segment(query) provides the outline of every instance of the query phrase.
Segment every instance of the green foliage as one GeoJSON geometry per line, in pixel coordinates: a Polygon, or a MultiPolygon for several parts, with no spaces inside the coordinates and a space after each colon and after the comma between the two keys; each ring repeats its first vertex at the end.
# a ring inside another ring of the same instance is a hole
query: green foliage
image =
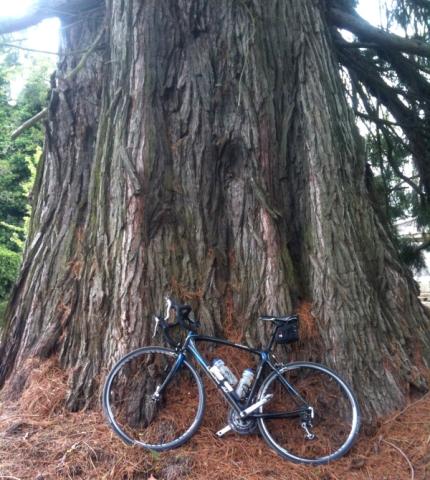
{"type": "Polygon", "coordinates": [[[398,240],[398,246],[401,259],[406,264],[415,271],[419,271],[426,267],[424,257],[422,251],[417,249],[417,245],[409,239],[400,237],[398,240]]]}
{"type": "Polygon", "coordinates": [[[44,60],[32,63],[30,74],[23,66],[21,62],[22,58],[14,50],[2,48],[0,52],[0,301],[6,298],[8,291],[16,277],[26,237],[30,212],[29,198],[34,181],[37,164],[41,155],[44,135],[43,125],[37,124],[24,132],[13,141],[10,134],[25,121],[32,117],[44,108],[47,104],[49,74],[53,67],[52,62],[44,60]],[[12,98],[12,87],[15,81],[26,76],[26,83],[16,98],[12,98]]]}
{"type": "Polygon", "coordinates": [[[5,300],[7,296],[10,289],[14,283],[17,276],[21,260],[21,256],[19,253],[9,250],[2,245],[0,245],[0,300],[5,300]]]}
{"type": "Polygon", "coordinates": [[[380,205],[384,205],[384,212],[386,219],[390,224],[394,224],[398,219],[404,218],[412,214],[412,197],[411,188],[399,177],[406,169],[410,168],[410,158],[402,143],[388,137],[378,130],[373,134],[369,134],[367,138],[368,158],[373,170],[376,174],[374,178],[374,187],[378,195],[380,201],[380,205]]]}
{"type": "Polygon", "coordinates": [[[5,301],[1,302],[0,300],[0,332],[4,326],[5,322],[5,315],[7,306],[7,302],[5,301]]]}
{"type": "MultiPolygon", "coordinates": [[[[353,22],[346,24],[339,22],[338,27],[345,27],[354,35],[353,40],[337,40],[340,63],[347,69],[345,85],[353,108],[368,130],[367,142],[372,182],[372,193],[376,208],[385,222],[392,226],[393,236],[397,235],[395,226],[399,220],[407,218],[414,220],[423,238],[428,238],[430,233],[430,55],[424,50],[411,52],[411,44],[423,48],[430,40],[430,2],[426,0],[376,0],[381,14],[380,23],[383,27],[377,36],[370,25],[363,28],[364,22],[359,27],[353,22]],[[396,38],[397,46],[390,46],[392,38],[396,38]],[[388,37],[387,32],[393,33],[397,37],[388,37]]],[[[411,246],[399,239],[398,244],[400,255],[415,269],[419,268],[422,249],[430,248],[427,242],[420,244],[416,241],[411,246]]],[[[348,12],[346,0],[336,0],[336,5],[348,12]]],[[[354,17],[358,15],[350,9],[349,13],[354,17]]]]}
{"type": "Polygon", "coordinates": [[[423,252],[419,247],[419,243],[408,238],[400,237],[395,227],[396,223],[403,219],[410,218],[414,219],[419,230],[424,233],[430,231],[430,209],[428,204],[420,193],[415,178],[412,166],[412,160],[410,154],[402,142],[394,137],[390,137],[386,133],[376,129],[375,133],[369,134],[367,138],[368,158],[374,174],[372,185],[376,205],[383,220],[392,227],[393,238],[398,249],[400,257],[404,263],[414,270],[419,271],[426,267],[423,252]]]}

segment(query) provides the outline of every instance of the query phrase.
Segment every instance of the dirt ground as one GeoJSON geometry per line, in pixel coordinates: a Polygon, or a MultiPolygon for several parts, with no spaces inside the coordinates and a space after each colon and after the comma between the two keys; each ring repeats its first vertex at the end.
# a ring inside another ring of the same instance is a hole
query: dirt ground
{"type": "Polygon", "coordinates": [[[208,391],[208,401],[204,423],[195,436],[186,444],[178,449],[162,454],[156,454],[138,448],[125,446],[114,435],[106,424],[99,408],[83,412],[71,413],[64,408],[64,401],[67,391],[67,376],[52,360],[38,365],[34,365],[23,394],[18,400],[11,400],[6,387],[0,409],[0,479],[23,480],[77,479],[154,480],[204,479],[219,480],[231,479],[250,480],[264,479],[317,480],[430,480],[430,394],[426,395],[414,401],[403,410],[387,418],[371,431],[365,427],[356,445],[348,455],[328,466],[310,467],[292,464],[276,455],[258,435],[246,436],[230,434],[222,439],[215,438],[214,433],[225,424],[223,400],[212,391],[208,391]]]}

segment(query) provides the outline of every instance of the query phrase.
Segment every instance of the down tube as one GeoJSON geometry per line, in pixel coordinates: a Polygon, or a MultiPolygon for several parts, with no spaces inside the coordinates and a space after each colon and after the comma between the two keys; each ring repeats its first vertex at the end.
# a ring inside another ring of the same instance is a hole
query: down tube
{"type": "Polygon", "coordinates": [[[236,412],[241,413],[241,408],[237,401],[234,397],[234,392],[229,392],[224,385],[210,370],[210,366],[201,355],[196,346],[192,338],[193,337],[189,337],[188,344],[186,348],[193,355],[196,360],[201,366],[209,377],[210,377],[217,387],[223,394],[227,401],[236,412]]]}

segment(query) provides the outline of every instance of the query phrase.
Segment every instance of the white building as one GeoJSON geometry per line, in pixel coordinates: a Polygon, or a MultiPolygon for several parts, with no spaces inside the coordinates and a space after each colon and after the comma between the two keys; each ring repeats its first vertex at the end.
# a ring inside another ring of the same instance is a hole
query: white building
{"type": "MultiPolygon", "coordinates": [[[[426,297],[430,300],[430,252],[426,251],[423,251],[426,267],[420,271],[416,272],[414,276],[418,283],[419,283],[422,297],[426,297]]],[[[418,243],[422,238],[422,234],[417,227],[416,220],[411,218],[409,219],[402,220],[396,223],[396,226],[400,235],[401,236],[405,236],[412,239],[416,238],[418,243]]]]}

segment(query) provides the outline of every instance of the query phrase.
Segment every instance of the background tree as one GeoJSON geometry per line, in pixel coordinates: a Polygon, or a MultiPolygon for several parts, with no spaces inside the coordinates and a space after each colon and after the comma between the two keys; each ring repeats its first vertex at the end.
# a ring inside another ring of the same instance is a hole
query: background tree
{"type": "Polygon", "coordinates": [[[25,235],[25,223],[29,216],[28,197],[34,178],[37,161],[40,156],[44,133],[42,125],[36,125],[33,129],[25,131],[16,141],[11,141],[11,133],[24,121],[40,111],[46,103],[48,87],[47,81],[48,71],[53,65],[49,62],[43,61],[33,62],[33,69],[27,79],[24,87],[15,100],[11,95],[11,82],[16,81],[17,76],[22,75],[22,60],[16,51],[3,47],[0,51],[1,60],[0,75],[0,262],[1,266],[0,275],[0,319],[5,307],[5,301],[11,287],[16,279],[24,245],[25,235]]]}
{"type": "MultiPolygon", "coordinates": [[[[268,333],[255,319],[259,313],[285,313],[307,301],[312,302],[314,318],[306,323],[300,355],[323,361],[344,374],[353,385],[369,418],[403,406],[412,390],[427,390],[426,371],[430,358],[429,315],[417,298],[417,288],[408,269],[402,264],[385,220],[376,208],[363,142],[359,135],[339,76],[338,59],[353,70],[350,59],[354,57],[362,84],[376,85],[381,99],[399,94],[381,85],[379,70],[364,69],[363,62],[373,65],[376,59],[350,46],[337,34],[337,28],[348,28],[363,41],[378,45],[380,54],[398,60],[402,52],[429,57],[429,47],[420,40],[406,39],[375,29],[358,18],[350,1],[277,0],[219,1],[114,1],[84,3],[63,0],[62,55],[51,96],[44,153],[38,169],[29,237],[19,280],[8,309],[9,320],[0,351],[2,381],[10,374],[16,392],[24,386],[30,358],[57,355],[64,367],[71,368],[69,407],[88,406],[96,396],[100,373],[125,351],[150,340],[151,318],[166,290],[193,304],[206,332],[222,332],[226,326],[238,328],[250,343],[262,342],[268,333]]],[[[405,128],[422,183],[422,197],[428,198],[426,153],[421,137],[405,128]]],[[[415,112],[410,106],[385,100],[396,112],[415,112]]],[[[35,22],[46,9],[46,0],[32,11],[35,22]]],[[[23,24],[4,23],[3,32],[23,24]]]]}
{"type": "Polygon", "coordinates": [[[422,251],[429,248],[430,212],[428,197],[428,176],[430,137],[429,115],[430,87],[428,76],[430,69],[428,49],[430,38],[428,19],[430,15],[430,2],[405,1],[391,2],[390,7],[381,2],[380,8],[386,23],[382,27],[387,33],[381,33],[358,17],[352,9],[334,10],[334,20],[337,26],[344,25],[355,34],[353,41],[347,41],[337,33],[334,34],[339,57],[347,72],[346,89],[357,116],[367,127],[369,131],[367,143],[370,163],[373,171],[378,177],[374,186],[380,192],[378,196],[379,211],[388,223],[403,260],[416,269],[424,267],[422,251]],[[404,217],[415,218],[417,227],[422,233],[422,242],[399,237],[395,227],[395,222],[404,217]],[[398,38],[389,35],[390,28],[403,33],[407,43],[399,42],[398,38]]]}

